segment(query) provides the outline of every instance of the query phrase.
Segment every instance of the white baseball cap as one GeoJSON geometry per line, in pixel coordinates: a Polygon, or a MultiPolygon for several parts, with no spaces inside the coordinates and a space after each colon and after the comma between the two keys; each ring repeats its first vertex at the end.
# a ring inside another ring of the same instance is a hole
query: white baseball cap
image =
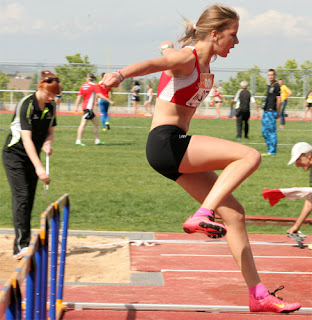
{"type": "Polygon", "coordinates": [[[291,154],[291,158],[287,165],[289,165],[295,162],[300,156],[300,155],[308,152],[312,152],[312,146],[309,144],[305,142],[300,142],[296,144],[292,147],[291,154]]]}

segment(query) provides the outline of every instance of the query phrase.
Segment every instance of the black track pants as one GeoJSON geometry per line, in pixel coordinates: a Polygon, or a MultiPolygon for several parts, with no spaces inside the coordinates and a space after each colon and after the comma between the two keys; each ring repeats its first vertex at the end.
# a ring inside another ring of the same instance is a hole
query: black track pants
{"type": "Polygon", "coordinates": [[[23,248],[28,246],[31,236],[31,213],[34,201],[36,187],[38,179],[33,165],[28,157],[22,157],[9,151],[3,151],[2,157],[4,166],[11,189],[12,195],[12,200],[13,222],[15,230],[14,254],[18,253],[23,248]]]}

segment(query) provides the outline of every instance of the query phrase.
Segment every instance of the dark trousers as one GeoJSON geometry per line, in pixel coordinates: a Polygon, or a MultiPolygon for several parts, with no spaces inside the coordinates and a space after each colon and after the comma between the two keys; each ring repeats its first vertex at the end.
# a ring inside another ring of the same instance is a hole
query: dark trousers
{"type": "Polygon", "coordinates": [[[2,156],[4,166],[11,189],[12,195],[12,200],[13,222],[15,231],[14,254],[16,254],[23,248],[28,246],[31,238],[31,213],[34,201],[36,187],[38,179],[33,165],[27,156],[24,158],[4,149],[2,156]]]}
{"type": "Polygon", "coordinates": [[[281,108],[280,117],[280,125],[285,125],[285,111],[287,103],[287,99],[285,100],[281,103],[282,110],[281,108]]]}
{"type": "Polygon", "coordinates": [[[245,138],[248,138],[249,126],[248,121],[250,117],[250,111],[238,111],[237,116],[236,114],[237,130],[237,138],[241,138],[242,134],[242,129],[244,124],[244,130],[245,138]]]}

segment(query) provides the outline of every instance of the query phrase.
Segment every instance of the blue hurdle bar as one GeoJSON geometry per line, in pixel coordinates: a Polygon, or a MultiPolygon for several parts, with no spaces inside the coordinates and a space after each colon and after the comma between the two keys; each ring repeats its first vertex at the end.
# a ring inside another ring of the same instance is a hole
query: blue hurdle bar
{"type": "Polygon", "coordinates": [[[65,306],[66,305],[62,304],[63,298],[64,279],[65,273],[65,262],[66,258],[67,240],[68,231],[69,219],[69,199],[68,197],[63,200],[67,202],[65,203],[63,209],[63,215],[62,236],[61,248],[60,261],[60,267],[58,283],[57,302],[58,309],[58,313],[63,313],[65,310],[65,306]]]}
{"type": "Polygon", "coordinates": [[[53,320],[60,319],[65,309],[65,305],[62,303],[64,280],[67,239],[69,216],[69,200],[66,193],[54,203],[49,206],[41,216],[40,225],[40,232],[34,232],[27,253],[20,262],[10,278],[0,290],[0,318],[5,315],[5,319],[22,319],[22,296],[20,286],[26,278],[26,301],[25,320],[31,320],[36,319],[45,320],[47,316],[47,299],[48,259],[49,231],[49,220],[51,225],[51,243],[50,298],[49,319],[53,320]],[[60,263],[59,281],[56,281],[57,275],[58,245],[60,216],[60,208],[63,208],[63,224],[60,263]]]}

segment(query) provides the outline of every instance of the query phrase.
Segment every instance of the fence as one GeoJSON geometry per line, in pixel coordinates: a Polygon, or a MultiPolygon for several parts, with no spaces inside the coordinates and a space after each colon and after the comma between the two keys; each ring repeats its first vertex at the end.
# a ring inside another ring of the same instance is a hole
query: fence
{"type": "Polygon", "coordinates": [[[22,319],[22,313],[25,309],[25,320],[39,320],[46,319],[48,310],[50,320],[60,319],[66,307],[62,304],[65,267],[66,250],[69,216],[69,199],[67,193],[55,202],[49,205],[47,209],[42,213],[40,221],[40,230],[33,233],[26,255],[23,258],[18,264],[14,272],[1,289],[0,294],[0,319],[4,316],[6,320],[17,319],[22,319]],[[61,209],[63,209],[62,235],[61,248],[59,267],[60,267],[58,281],[57,280],[58,256],[60,221],[61,209]],[[50,300],[47,304],[48,290],[48,279],[49,265],[50,267],[50,290],[49,294],[50,300]],[[26,288],[22,291],[22,284],[26,279],[26,288]],[[22,296],[26,296],[26,301],[22,301],[22,296]],[[49,256],[50,250],[50,266],[48,262],[49,256]],[[51,237],[48,236],[51,230],[51,237]]]}
{"type": "MultiPolygon", "coordinates": [[[[12,90],[0,90],[0,93],[5,92],[9,93],[9,97],[4,101],[0,101],[0,110],[8,110],[12,111],[15,110],[16,104],[21,98],[20,94],[25,95],[34,92],[33,90],[12,90]]],[[[129,114],[133,113],[132,106],[131,97],[131,93],[127,92],[114,92],[112,99],[113,101],[115,96],[124,96],[123,102],[110,106],[110,113],[125,113],[129,114]]],[[[289,102],[293,102],[292,105],[287,107],[287,111],[291,116],[298,117],[302,117],[304,110],[304,102],[306,97],[294,97],[292,96],[288,98],[289,102]]],[[[60,107],[60,111],[74,111],[75,107],[74,105],[75,101],[74,98],[70,99],[63,100],[60,107]]],[[[209,107],[209,96],[201,105],[199,109],[198,113],[206,115],[208,114],[209,109],[216,109],[213,107],[209,107]]],[[[221,113],[228,114],[228,111],[230,107],[230,100],[235,97],[231,95],[224,95],[226,99],[226,103],[221,107],[221,113]]],[[[142,97],[141,106],[142,112],[144,112],[143,107],[144,102],[147,98],[147,93],[141,93],[140,96],[142,97]]],[[[69,94],[73,97],[76,97],[78,91],[63,91],[64,94],[69,94]]],[[[260,108],[264,96],[255,96],[260,108]]],[[[154,98],[156,95],[154,92],[154,98]]]]}

